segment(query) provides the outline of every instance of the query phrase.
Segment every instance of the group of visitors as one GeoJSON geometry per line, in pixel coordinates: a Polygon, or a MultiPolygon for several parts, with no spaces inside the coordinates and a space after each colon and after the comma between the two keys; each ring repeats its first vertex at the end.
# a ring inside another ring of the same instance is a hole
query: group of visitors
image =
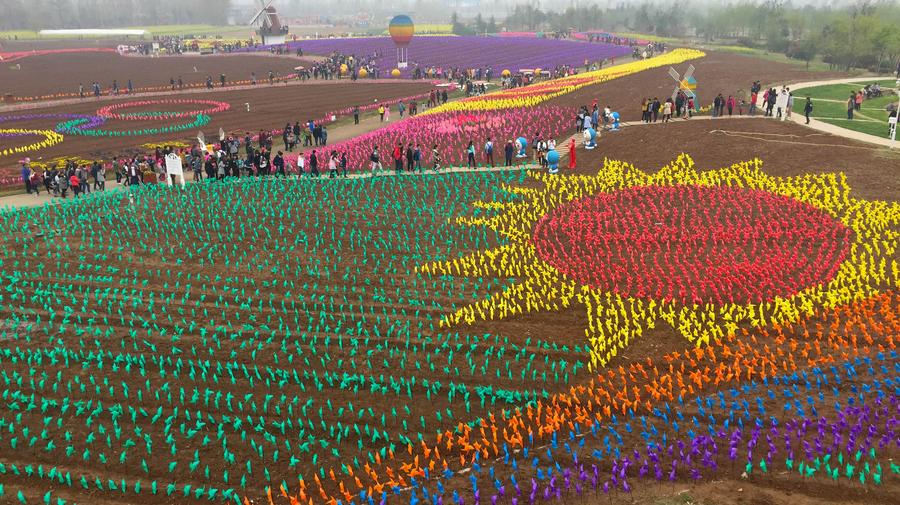
{"type": "Polygon", "coordinates": [[[63,166],[51,167],[44,167],[42,171],[32,169],[30,158],[26,158],[22,161],[21,176],[28,194],[40,195],[41,185],[49,195],[65,198],[70,189],[75,197],[95,191],[105,191],[106,167],[96,160],[89,165],[78,164],[73,160],[67,161],[63,166]],[[89,181],[93,178],[93,184],[89,181]]]}
{"type": "Polygon", "coordinates": [[[666,45],[658,42],[649,42],[644,45],[634,45],[632,48],[632,53],[631,55],[633,60],[653,58],[655,54],[665,52],[666,50],[666,45]]]}
{"type": "MultiPolygon", "coordinates": [[[[314,146],[327,146],[328,134],[327,126],[321,122],[317,123],[313,120],[309,120],[302,125],[297,121],[292,125],[288,122],[282,130],[282,136],[283,144],[288,152],[293,152],[294,148],[300,144],[301,138],[303,147],[314,146]]],[[[355,115],[358,119],[358,111],[355,115]]]]}
{"type": "Polygon", "coordinates": [[[683,91],[679,91],[675,96],[674,100],[669,96],[662,102],[658,97],[650,98],[644,98],[641,103],[641,121],[647,123],[654,123],[660,120],[666,124],[674,118],[678,118],[687,119],[692,117],[695,110],[695,97],[693,94],[689,95],[683,91]]]}
{"type": "Polygon", "coordinates": [[[576,133],[592,128],[596,129],[601,128],[601,120],[603,129],[608,127],[612,120],[612,111],[610,106],[608,105],[601,111],[598,104],[599,100],[594,100],[590,108],[586,105],[582,105],[576,115],[575,122],[576,133]]]}
{"type": "Polygon", "coordinates": [[[743,115],[743,111],[746,105],[745,99],[737,100],[733,95],[729,95],[726,99],[721,92],[714,98],[712,110],[712,117],[724,117],[726,109],[728,116],[732,116],[737,108],[738,115],[743,115]]]}
{"type": "MultiPolygon", "coordinates": [[[[868,99],[879,97],[883,95],[880,85],[876,83],[872,85],[868,85],[854,93],[851,92],[847,104],[847,120],[853,120],[854,116],[854,112],[860,112],[863,102],[868,99]]],[[[889,115],[892,110],[888,110],[889,115]]]]}
{"type": "MultiPolygon", "coordinates": [[[[778,90],[774,87],[766,89],[761,100],[765,108],[765,116],[783,120],[787,120],[791,118],[794,105],[794,97],[789,87],[783,86],[778,90]]],[[[759,89],[755,93],[750,96],[753,101],[758,100],[758,95],[759,89]]],[[[753,87],[757,86],[756,82],[753,87]]]]}

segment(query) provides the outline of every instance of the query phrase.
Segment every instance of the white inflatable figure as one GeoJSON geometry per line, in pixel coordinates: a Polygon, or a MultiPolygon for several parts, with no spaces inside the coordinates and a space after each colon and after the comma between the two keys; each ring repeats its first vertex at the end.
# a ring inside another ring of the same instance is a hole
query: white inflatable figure
{"type": "Polygon", "coordinates": [[[620,123],[620,116],[618,112],[613,112],[611,115],[613,121],[612,124],[611,131],[619,131],[620,123]]]}
{"type": "Polygon", "coordinates": [[[526,149],[527,147],[527,141],[524,137],[520,137],[516,139],[515,144],[517,151],[516,158],[523,158],[527,157],[526,149]]]}
{"type": "Polygon", "coordinates": [[[592,128],[588,128],[583,131],[583,142],[585,149],[590,150],[596,148],[596,144],[597,132],[592,128]]]}

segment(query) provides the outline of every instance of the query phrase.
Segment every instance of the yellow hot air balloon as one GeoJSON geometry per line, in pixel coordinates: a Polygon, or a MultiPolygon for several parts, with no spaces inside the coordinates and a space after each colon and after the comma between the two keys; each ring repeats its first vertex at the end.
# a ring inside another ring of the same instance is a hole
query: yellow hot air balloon
{"type": "Polygon", "coordinates": [[[396,68],[391,71],[391,76],[396,78],[399,77],[400,77],[401,73],[399,69],[396,68]]]}
{"type": "Polygon", "coordinates": [[[504,77],[509,77],[511,74],[510,70],[506,69],[505,69],[501,72],[501,76],[504,77]]]}
{"type": "Polygon", "coordinates": [[[348,66],[345,64],[341,64],[340,68],[340,72],[342,75],[346,75],[348,72],[348,66]]]}
{"type": "Polygon", "coordinates": [[[359,78],[366,78],[368,75],[368,73],[366,69],[365,68],[361,68],[358,73],[359,78]]]}

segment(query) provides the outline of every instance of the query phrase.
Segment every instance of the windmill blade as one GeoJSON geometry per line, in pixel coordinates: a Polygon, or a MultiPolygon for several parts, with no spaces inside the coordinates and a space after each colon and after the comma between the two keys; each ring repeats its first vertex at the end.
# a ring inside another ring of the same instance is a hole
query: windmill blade
{"type": "Polygon", "coordinates": [[[248,24],[252,25],[257,22],[257,21],[264,12],[265,14],[268,7],[272,4],[274,0],[260,0],[261,9],[253,16],[248,24]]]}
{"type": "Polygon", "coordinates": [[[252,17],[248,23],[250,25],[251,25],[255,24],[262,14],[265,13],[265,8],[264,8],[259,11],[252,17]]]}
{"type": "Polygon", "coordinates": [[[670,67],[668,71],[669,75],[675,80],[680,82],[681,81],[681,77],[678,73],[674,68],[670,67]]]}
{"type": "Polygon", "coordinates": [[[693,64],[690,64],[688,68],[684,75],[684,80],[686,81],[690,80],[693,75],[695,68],[693,64]]]}
{"type": "Polygon", "coordinates": [[[676,99],[680,90],[680,86],[676,85],[673,90],[671,97],[673,101],[673,103],[676,99]]]}

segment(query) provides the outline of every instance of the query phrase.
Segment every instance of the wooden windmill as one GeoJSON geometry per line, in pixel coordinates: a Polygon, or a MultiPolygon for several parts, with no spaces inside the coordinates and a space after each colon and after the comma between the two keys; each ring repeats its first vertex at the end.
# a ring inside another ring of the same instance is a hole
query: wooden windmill
{"type": "Polygon", "coordinates": [[[259,0],[261,8],[251,19],[249,25],[257,27],[257,31],[264,45],[275,45],[284,44],[288,31],[288,26],[282,23],[279,17],[276,9],[272,4],[275,0],[259,0]]]}

